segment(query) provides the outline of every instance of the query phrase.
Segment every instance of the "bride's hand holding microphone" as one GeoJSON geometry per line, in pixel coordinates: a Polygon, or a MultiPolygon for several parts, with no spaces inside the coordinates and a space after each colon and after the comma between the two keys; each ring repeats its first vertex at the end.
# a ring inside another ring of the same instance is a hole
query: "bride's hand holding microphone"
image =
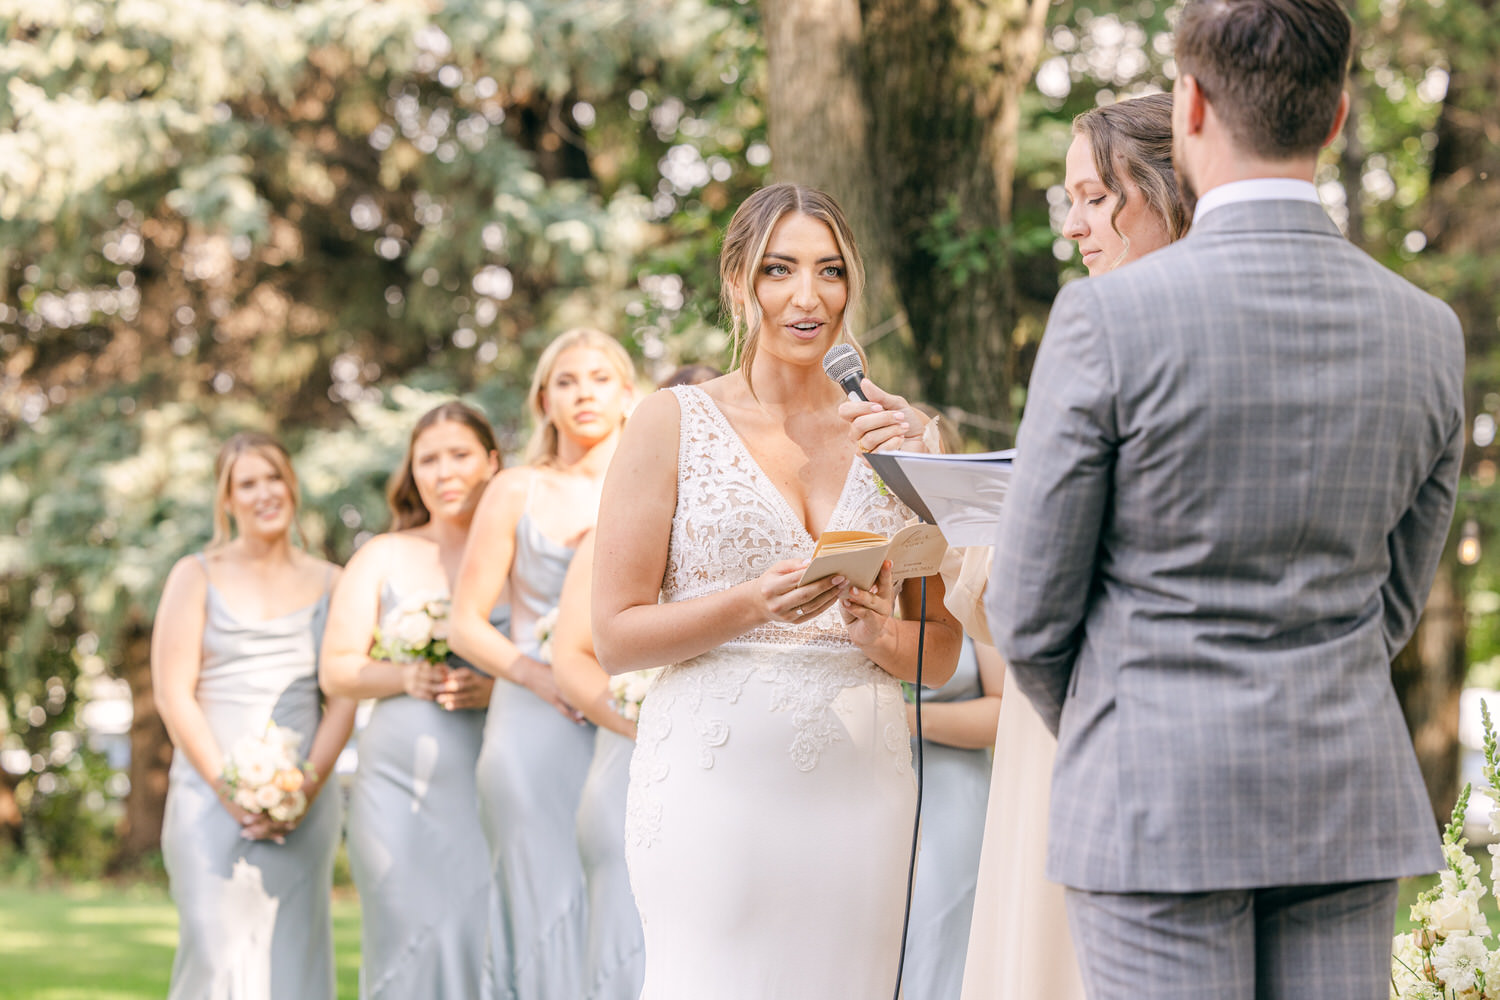
{"type": "Polygon", "coordinates": [[[881,389],[865,376],[857,351],[849,344],[836,344],[827,353],[823,361],[825,372],[844,389],[847,399],[838,407],[838,413],[850,426],[850,437],[862,452],[885,450],[927,451],[924,435],[930,418],[900,396],[881,389]]]}

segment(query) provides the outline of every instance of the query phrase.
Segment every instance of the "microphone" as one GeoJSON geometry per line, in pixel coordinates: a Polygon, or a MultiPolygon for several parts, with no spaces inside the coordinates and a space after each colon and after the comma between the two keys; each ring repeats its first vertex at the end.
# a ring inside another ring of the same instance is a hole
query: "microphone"
{"type": "Polygon", "coordinates": [[[845,343],[835,344],[826,354],[822,363],[826,374],[843,388],[850,399],[869,401],[860,388],[864,374],[859,354],[852,345],[845,343]]]}

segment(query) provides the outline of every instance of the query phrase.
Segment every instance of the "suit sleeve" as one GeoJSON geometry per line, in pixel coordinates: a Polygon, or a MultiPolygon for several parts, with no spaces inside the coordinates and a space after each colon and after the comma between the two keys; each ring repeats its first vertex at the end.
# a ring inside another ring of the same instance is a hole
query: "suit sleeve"
{"type": "Polygon", "coordinates": [[[1446,542],[1456,501],[1456,494],[1465,442],[1466,427],[1462,405],[1462,375],[1451,389],[1455,404],[1445,445],[1409,507],[1387,539],[1391,573],[1381,589],[1384,608],[1384,635],[1389,657],[1393,659],[1411,639],[1431,587],[1437,566],[1446,542]]]}
{"type": "Polygon", "coordinates": [[[1095,576],[1099,541],[1111,487],[1117,445],[1115,372],[1089,282],[1076,282],[1064,288],[1054,304],[1036,360],[1017,441],[1017,458],[998,529],[986,605],[992,634],[1015,679],[1054,734],[1057,729],[1078,650],[1095,576]]]}

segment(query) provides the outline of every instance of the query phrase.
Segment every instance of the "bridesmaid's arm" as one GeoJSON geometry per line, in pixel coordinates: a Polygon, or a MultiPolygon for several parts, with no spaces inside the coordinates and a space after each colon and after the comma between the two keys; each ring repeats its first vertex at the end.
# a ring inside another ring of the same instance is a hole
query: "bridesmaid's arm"
{"type": "Polygon", "coordinates": [[[428,700],[433,698],[432,685],[423,671],[389,661],[373,659],[369,655],[379,617],[379,595],[381,583],[388,574],[390,537],[383,535],[372,539],[354,553],[332,593],[320,659],[319,680],[322,690],[331,698],[383,698],[405,693],[428,700]]]}
{"type": "Polygon", "coordinates": [[[659,603],[675,507],[681,410],[672,392],[657,392],[640,403],[625,428],[605,481],[596,533],[592,605],[593,636],[600,664],[612,675],[682,661],[697,656],[772,620],[795,622],[821,614],[837,597],[837,578],[796,586],[808,560],[779,561],[760,577],[709,595],[680,602],[659,603]]]}
{"type": "Polygon", "coordinates": [[[562,714],[576,721],[576,713],[560,697],[550,666],[523,654],[516,645],[489,622],[488,615],[504,590],[514,563],[516,533],[535,469],[522,467],[499,472],[486,488],[473,517],[454,588],[450,619],[449,647],[475,667],[493,677],[505,679],[524,686],[554,706],[562,714]]]}
{"type": "MultiPolygon", "coordinates": [[[[875,664],[900,680],[915,682],[918,642],[922,611],[920,579],[906,580],[894,595],[888,560],[883,565],[876,584],[868,591],[848,586],[841,588],[842,609],[851,641],[875,664]],[[897,619],[892,613],[894,596],[898,596],[902,617],[897,619]]],[[[938,687],[947,682],[955,671],[963,637],[962,629],[944,603],[944,587],[941,577],[935,574],[927,579],[925,643],[923,661],[923,684],[928,687],[938,687]]]]}
{"type": "Polygon", "coordinates": [[[222,784],[223,756],[195,694],[201,669],[208,577],[195,557],[184,557],[174,566],[166,581],[153,626],[150,650],[153,697],[176,751],[183,754],[198,773],[218,793],[220,804],[242,826],[249,816],[229,799],[222,784]]]}
{"type": "Polygon", "coordinates": [[[596,659],[590,623],[591,609],[590,590],[594,559],[594,541],[592,533],[579,546],[569,567],[560,598],[559,613],[552,640],[552,666],[561,693],[569,703],[576,706],[589,721],[632,739],[636,737],[636,725],[616,712],[609,688],[609,676],[596,659]]]}
{"type": "MultiPolygon", "coordinates": [[[[974,647],[982,692],[982,697],[958,702],[923,702],[923,738],[930,742],[966,749],[986,748],[994,745],[998,726],[1005,668],[1002,658],[995,647],[976,642],[974,647]]],[[[915,706],[908,705],[908,723],[915,734],[915,706]]]]}

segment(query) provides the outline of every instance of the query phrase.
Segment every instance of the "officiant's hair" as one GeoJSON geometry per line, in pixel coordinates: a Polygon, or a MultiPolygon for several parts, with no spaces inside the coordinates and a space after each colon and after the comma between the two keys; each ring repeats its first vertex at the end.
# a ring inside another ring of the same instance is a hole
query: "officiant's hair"
{"type": "Polygon", "coordinates": [[[423,432],[439,423],[450,422],[464,426],[472,432],[486,452],[501,460],[495,434],[489,421],[480,411],[458,400],[452,400],[429,410],[420,417],[412,430],[403,458],[388,483],[386,494],[387,504],[391,514],[391,531],[399,531],[427,524],[431,519],[431,513],[421,498],[414,475],[413,464],[415,445],[423,432]]]}
{"type": "Polygon", "coordinates": [[[839,339],[855,348],[867,369],[865,354],[851,334],[851,315],[856,312],[863,295],[865,275],[863,261],[844,213],[830,195],[809,187],[785,182],[765,186],[749,196],[737,209],[725,233],[720,257],[721,303],[730,320],[733,351],[730,368],[743,368],[752,397],[755,393],[749,370],[756,355],[763,314],[754,291],[754,282],[774,227],[786,215],[800,214],[823,222],[831,230],[844,262],[848,293],[839,339]]]}
{"type": "Polygon", "coordinates": [[[1172,95],[1152,94],[1089,110],[1075,117],[1072,124],[1073,133],[1088,140],[1100,181],[1116,199],[1111,216],[1111,226],[1129,245],[1128,235],[1120,232],[1116,221],[1126,206],[1128,196],[1121,177],[1128,178],[1140,192],[1150,210],[1160,218],[1172,241],[1180,239],[1189,228],[1190,218],[1181,196],[1172,162],[1172,95]]]}
{"type": "Polygon", "coordinates": [[[562,354],[573,348],[585,348],[599,351],[611,363],[626,389],[633,392],[636,386],[636,370],[630,355],[618,340],[606,333],[593,328],[576,328],[558,335],[543,351],[537,363],[527,395],[527,402],[535,427],[526,452],[526,463],[533,465],[549,465],[555,460],[559,452],[559,440],[557,428],[546,414],[543,405],[545,389],[562,354]]]}
{"type": "Polygon", "coordinates": [[[268,434],[257,431],[243,431],[233,435],[222,445],[216,457],[214,467],[215,489],[213,508],[213,535],[206,548],[217,548],[232,540],[233,534],[228,506],[232,485],[232,473],[237,460],[248,454],[253,454],[267,461],[286,484],[291,495],[293,511],[292,525],[304,547],[306,543],[297,516],[300,506],[300,491],[297,477],[288,450],[277,440],[268,434]]]}
{"type": "Polygon", "coordinates": [[[1341,0],[1192,0],[1184,8],[1177,24],[1174,56],[1179,74],[1191,75],[1235,141],[1246,151],[1271,160],[1283,160],[1317,153],[1327,139],[1335,118],[1350,61],[1352,26],[1341,0]]]}

